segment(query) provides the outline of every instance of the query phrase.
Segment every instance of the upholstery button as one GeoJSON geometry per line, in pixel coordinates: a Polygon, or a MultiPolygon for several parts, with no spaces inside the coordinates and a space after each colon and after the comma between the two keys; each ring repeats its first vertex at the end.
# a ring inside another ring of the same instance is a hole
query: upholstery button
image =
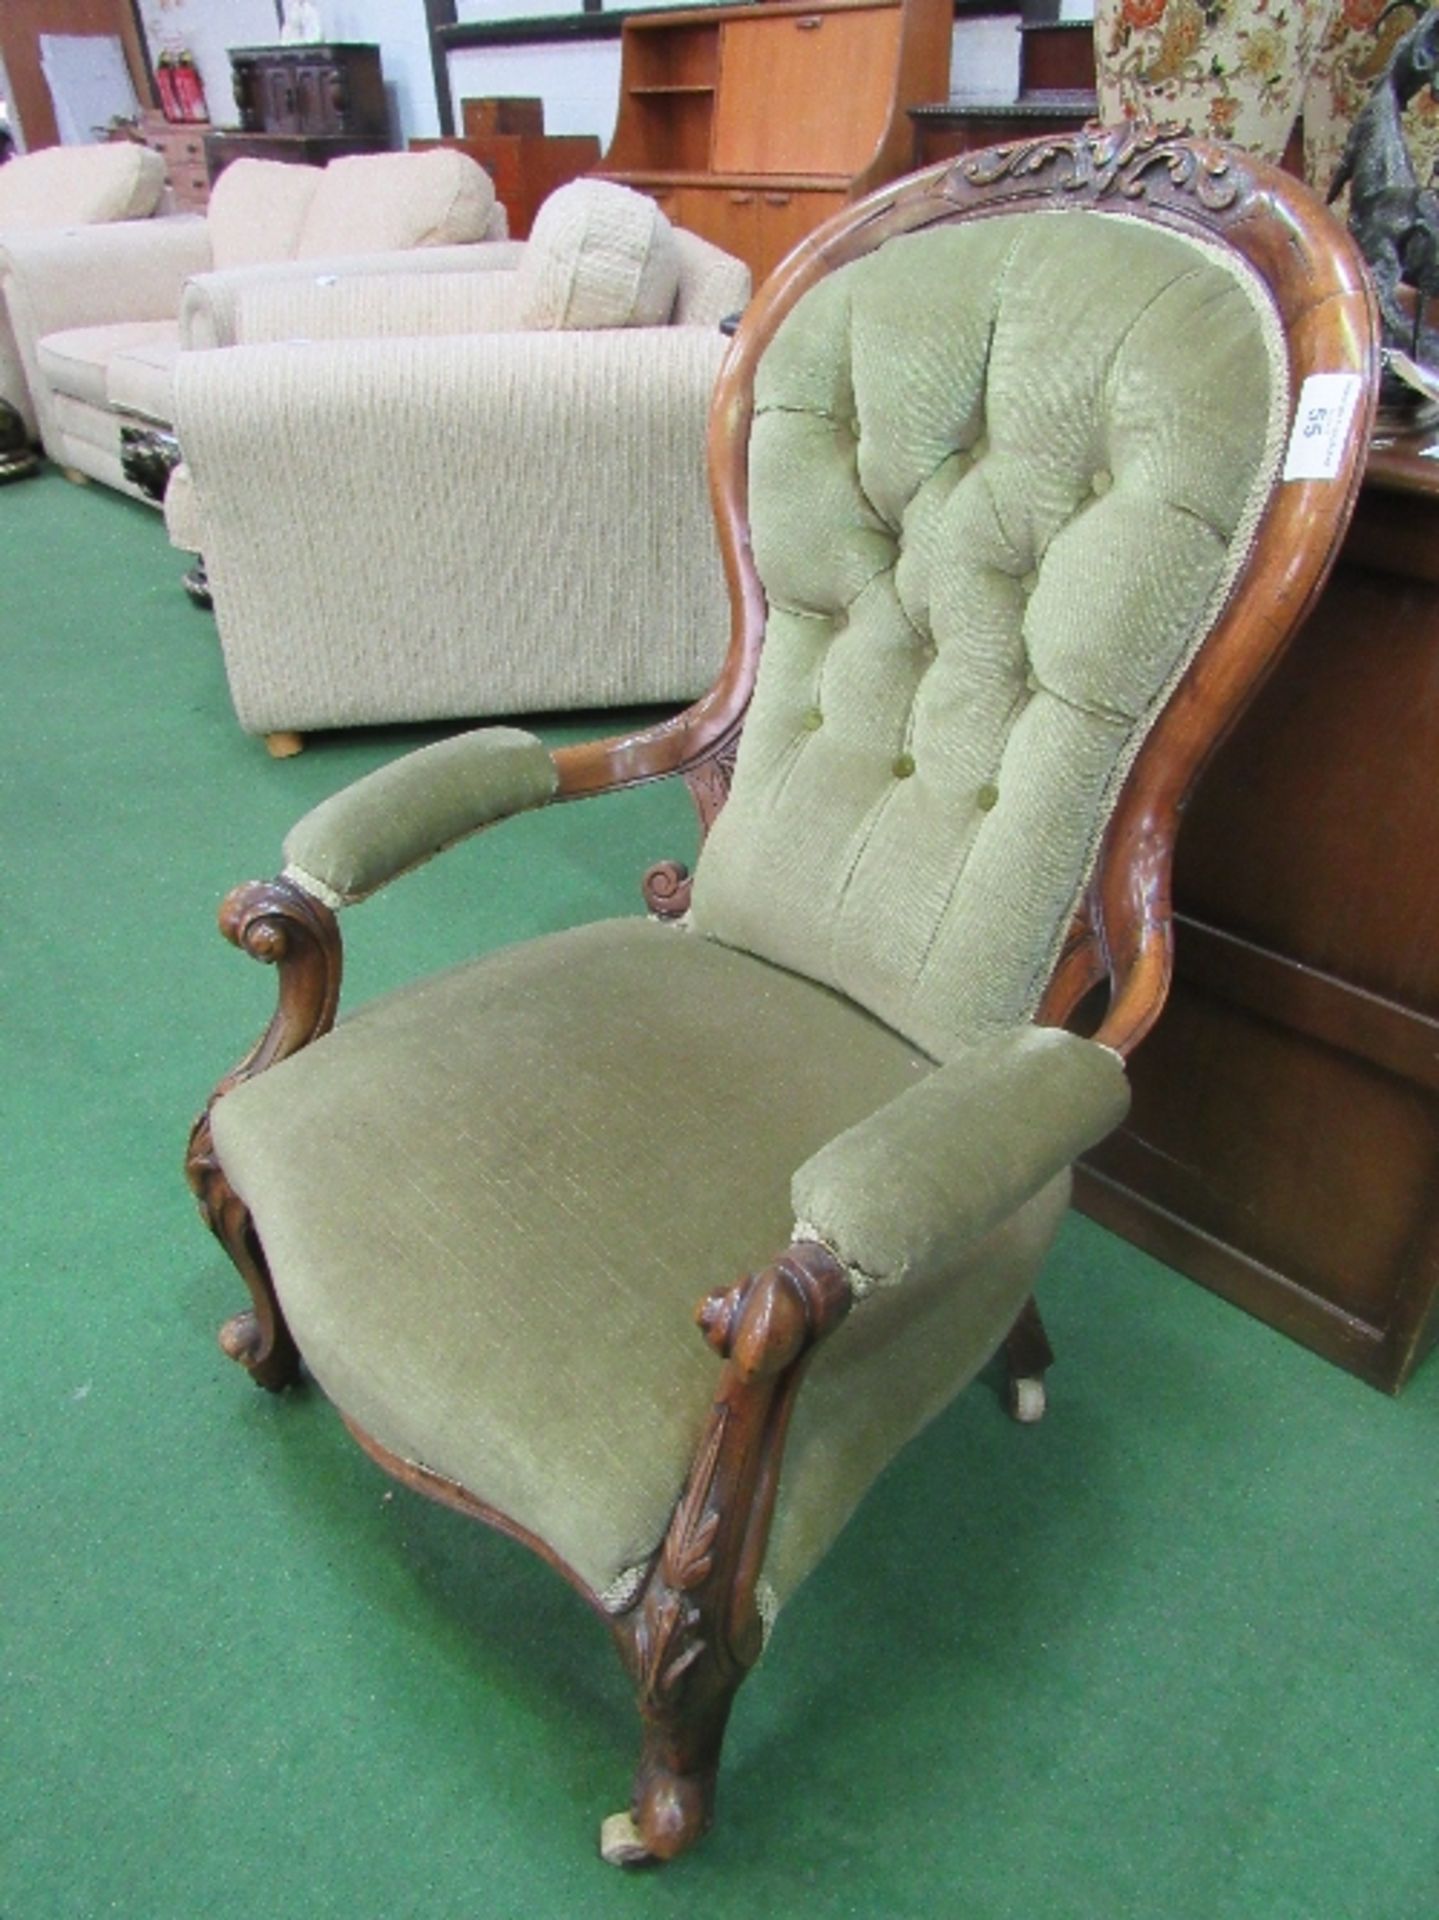
{"type": "Polygon", "coordinates": [[[915,762],[911,755],[904,753],[897,757],[893,764],[893,775],[898,780],[906,779],[912,776],[915,771],[915,762]]]}
{"type": "Polygon", "coordinates": [[[803,730],[812,732],[820,729],[823,723],[823,716],[820,710],[816,707],[805,711],[801,718],[800,724],[803,730]]]}
{"type": "Polygon", "coordinates": [[[1021,589],[1027,594],[1032,594],[1038,585],[1039,577],[1037,569],[1032,570],[1023,577],[1020,582],[1021,589]]]}
{"type": "Polygon", "coordinates": [[[1109,491],[1113,483],[1112,474],[1107,470],[1101,468],[1094,473],[1091,479],[1091,491],[1095,497],[1101,497],[1109,491]]]}
{"type": "Polygon", "coordinates": [[[987,812],[992,810],[997,804],[999,797],[999,790],[996,784],[986,783],[979,788],[976,797],[976,805],[980,811],[987,812]]]}

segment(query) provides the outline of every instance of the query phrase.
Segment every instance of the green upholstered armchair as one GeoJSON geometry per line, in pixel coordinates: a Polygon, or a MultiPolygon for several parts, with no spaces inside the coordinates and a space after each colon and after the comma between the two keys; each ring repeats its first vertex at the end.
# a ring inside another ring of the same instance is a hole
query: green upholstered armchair
{"type": "Polygon", "coordinates": [[[1350,241],[1300,184],[1224,151],[1133,127],[996,149],[888,188],[818,231],[775,274],[741,326],[714,402],[710,465],[735,619],[720,683],[668,725],[552,754],[522,730],[489,729],[422,750],[321,806],[291,833],[282,876],[232,893],[221,914],[229,938],[279,969],[280,1011],[195,1127],[188,1170],[206,1216],[249,1284],[253,1306],[223,1330],[225,1349],[272,1390],[311,1372],[367,1450],[401,1480],[526,1540],[566,1575],[609,1625],[637,1686],[645,1743],[629,1811],[606,1823],[601,1850],[618,1862],[675,1856],[707,1828],[729,1705],[776,1617],[885,1464],[999,1349],[1007,1351],[1021,1415],[1040,1412],[1047,1350],[1030,1291],[1067,1200],[1069,1163],[1125,1111],[1124,1057],[1160,1013],[1170,967],[1169,869],[1178,812],[1199,767],[1316,595],[1353,501],[1373,401],[1373,306],[1350,241]],[[653,868],[639,915],[522,943],[373,1003],[336,1025],[340,911],[470,832],[515,813],[678,772],[690,782],[707,836],[696,870],[653,868]]]}

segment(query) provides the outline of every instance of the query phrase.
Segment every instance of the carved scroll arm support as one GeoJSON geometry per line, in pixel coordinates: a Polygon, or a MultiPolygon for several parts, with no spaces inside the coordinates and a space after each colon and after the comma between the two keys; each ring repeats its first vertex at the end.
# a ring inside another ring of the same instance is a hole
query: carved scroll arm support
{"type": "Polygon", "coordinates": [[[331,910],[283,877],[272,881],[245,883],[228,894],[219,913],[221,932],[240,950],[278,970],[278,1004],[271,1021],[253,1048],[218,1084],[191,1131],[185,1161],[186,1176],[204,1220],[232,1258],[251,1295],[252,1309],[228,1321],[220,1334],[223,1350],[244,1365],[261,1386],[280,1388],[298,1376],[298,1355],[279,1308],[247,1208],[231,1187],[214,1151],[211,1117],[216,1102],[236,1086],[293,1054],[330,1028],[336,1015],[342,978],[342,948],[338,924],[331,910]]]}
{"type": "Polygon", "coordinates": [[[821,1245],[797,1241],[771,1266],[705,1298],[697,1315],[706,1339],[726,1361],[684,1492],[636,1603],[615,1625],[621,1651],[634,1676],[646,1735],[631,1808],[636,1858],[671,1858],[691,1846],[709,1826],[719,1754],[733,1696],[759,1654],[763,1636],[755,1592],[770,1530],[788,1422],[808,1358],[853,1304],[848,1279],[838,1259],[821,1245]]]}

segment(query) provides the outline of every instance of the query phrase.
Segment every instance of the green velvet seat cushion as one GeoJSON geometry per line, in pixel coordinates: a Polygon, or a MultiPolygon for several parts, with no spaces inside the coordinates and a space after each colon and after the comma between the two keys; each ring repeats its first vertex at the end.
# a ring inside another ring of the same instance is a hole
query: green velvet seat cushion
{"type": "Polygon", "coordinates": [[[791,1239],[790,1176],[826,1140],[915,1082],[930,1063],[871,1018],[822,988],[681,930],[636,919],[600,924],[509,949],[366,1006],[317,1044],[219,1101],[214,1135],[225,1172],[253,1211],[290,1324],[318,1381],[342,1409],[391,1451],[459,1482],[543,1539],[599,1592],[655,1547],[669,1518],[720,1371],[691,1318],[699,1297],[772,1259],[791,1239]]]}

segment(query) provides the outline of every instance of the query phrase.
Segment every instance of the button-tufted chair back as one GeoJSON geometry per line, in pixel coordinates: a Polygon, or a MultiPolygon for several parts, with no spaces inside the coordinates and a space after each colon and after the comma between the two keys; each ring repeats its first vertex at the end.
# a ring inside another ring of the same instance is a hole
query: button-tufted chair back
{"type": "Polygon", "coordinates": [[[1289,409],[1288,356],[1267,292],[1247,264],[1196,238],[1138,219],[1083,209],[1008,214],[903,235],[821,279],[791,309],[757,366],[749,457],[749,510],[754,556],[768,605],[764,651],[731,789],[696,873],[692,919],[700,931],[842,991],[940,1060],[982,1031],[1033,1016],[1095,857],[1114,799],[1149,725],[1212,623],[1245,556],[1281,456],[1289,409]]]}

